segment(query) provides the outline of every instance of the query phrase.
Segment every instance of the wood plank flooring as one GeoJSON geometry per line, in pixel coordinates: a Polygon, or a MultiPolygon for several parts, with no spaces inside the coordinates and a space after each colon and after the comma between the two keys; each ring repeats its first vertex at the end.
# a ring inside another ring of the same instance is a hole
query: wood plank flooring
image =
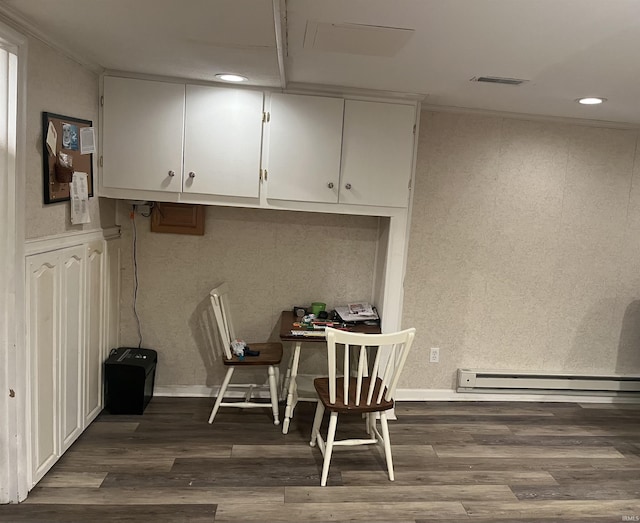
{"type": "MultiPolygon", "coordinates": [[[[25,504],[0,506],[0,522],[20,523],[103,522],[206,523],[374,522],[397,523],[471,522],[482,523],[599,523],[640,521],[640,405],[583,405],[576,403],[457,402],[401,403],[397,406],[398,420],[390,422],[396,481],[389,483],[382,454],[374,447],[338,448],[334,451],[327,488],[318,486],[322,458],[317,448],[308,447],[314,405],[300,403],[287,436],[271,423],[269,409],[221,409],[213,426],[206,423],[213,401],[201,398],[154,398],[142,416],[113,416],[103,413],[31,492],[25,504]]],[[[338,437],[361,435],[362,421],[341,417],[338,437]]]]}

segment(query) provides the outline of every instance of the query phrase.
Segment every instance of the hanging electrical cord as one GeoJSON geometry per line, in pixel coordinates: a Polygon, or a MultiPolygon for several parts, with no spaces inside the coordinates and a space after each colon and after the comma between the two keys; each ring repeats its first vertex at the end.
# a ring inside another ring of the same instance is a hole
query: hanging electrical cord
{"type": "Polygon", "coordinates": [[[132,226],[132,249],[133,271],[134,288],[133,303],[133,310],[137,325],[138,335],[138,348],[141,348],[142,344],[142,339],[141,324],[137,309],[138,279],[137,252],[137,234],[135,218],[136,209],[136,205],[133,205],[130,215],[132,226]]]}

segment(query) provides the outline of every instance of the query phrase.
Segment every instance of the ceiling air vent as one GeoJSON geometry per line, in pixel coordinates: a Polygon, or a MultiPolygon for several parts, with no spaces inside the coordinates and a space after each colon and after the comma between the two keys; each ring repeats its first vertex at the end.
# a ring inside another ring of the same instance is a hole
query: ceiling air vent
{"type": "Polygon", "coordinates": [[[497,77],[489,76],[480,76],[471,78],[471,81],[477,82],[492,83],[508,85],[519,85],[528,81],[528,80],[519,79],[513,78],[497,77]]]}

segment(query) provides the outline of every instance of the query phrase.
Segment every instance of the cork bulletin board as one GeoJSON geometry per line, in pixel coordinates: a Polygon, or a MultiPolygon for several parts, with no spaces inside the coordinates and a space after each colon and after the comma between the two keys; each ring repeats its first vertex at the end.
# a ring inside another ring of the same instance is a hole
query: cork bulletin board
{"type": "Polygon", "coordinates": [[[70,200],[70,184],[74,171],[87,173],[88,191],[89,197],[93,196],[93,153],[82,154],[81,129],[92,127],[92,121],[79,119],[51,113],[43,112],[42,117],[43,128],[42,139],[43,173],[43,187],[44,203],[49,204],[70,200]]]}

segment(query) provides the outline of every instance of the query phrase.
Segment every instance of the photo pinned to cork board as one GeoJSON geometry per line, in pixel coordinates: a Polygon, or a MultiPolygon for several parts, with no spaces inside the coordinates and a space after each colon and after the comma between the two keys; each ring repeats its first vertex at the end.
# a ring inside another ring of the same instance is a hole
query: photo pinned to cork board
{"type": "Polygon", "coordinates": [[[95,132],[91,121],[61,115],[47,112],[42,112],[43,129],[42,140],[43,166],[43,188],[44,204],[49,204],[71,200],[71,184],[74,179],[73,173],[86,174],[86,188],[88,197],[93,197],[93,154],[95,150],[95,132]]]}

